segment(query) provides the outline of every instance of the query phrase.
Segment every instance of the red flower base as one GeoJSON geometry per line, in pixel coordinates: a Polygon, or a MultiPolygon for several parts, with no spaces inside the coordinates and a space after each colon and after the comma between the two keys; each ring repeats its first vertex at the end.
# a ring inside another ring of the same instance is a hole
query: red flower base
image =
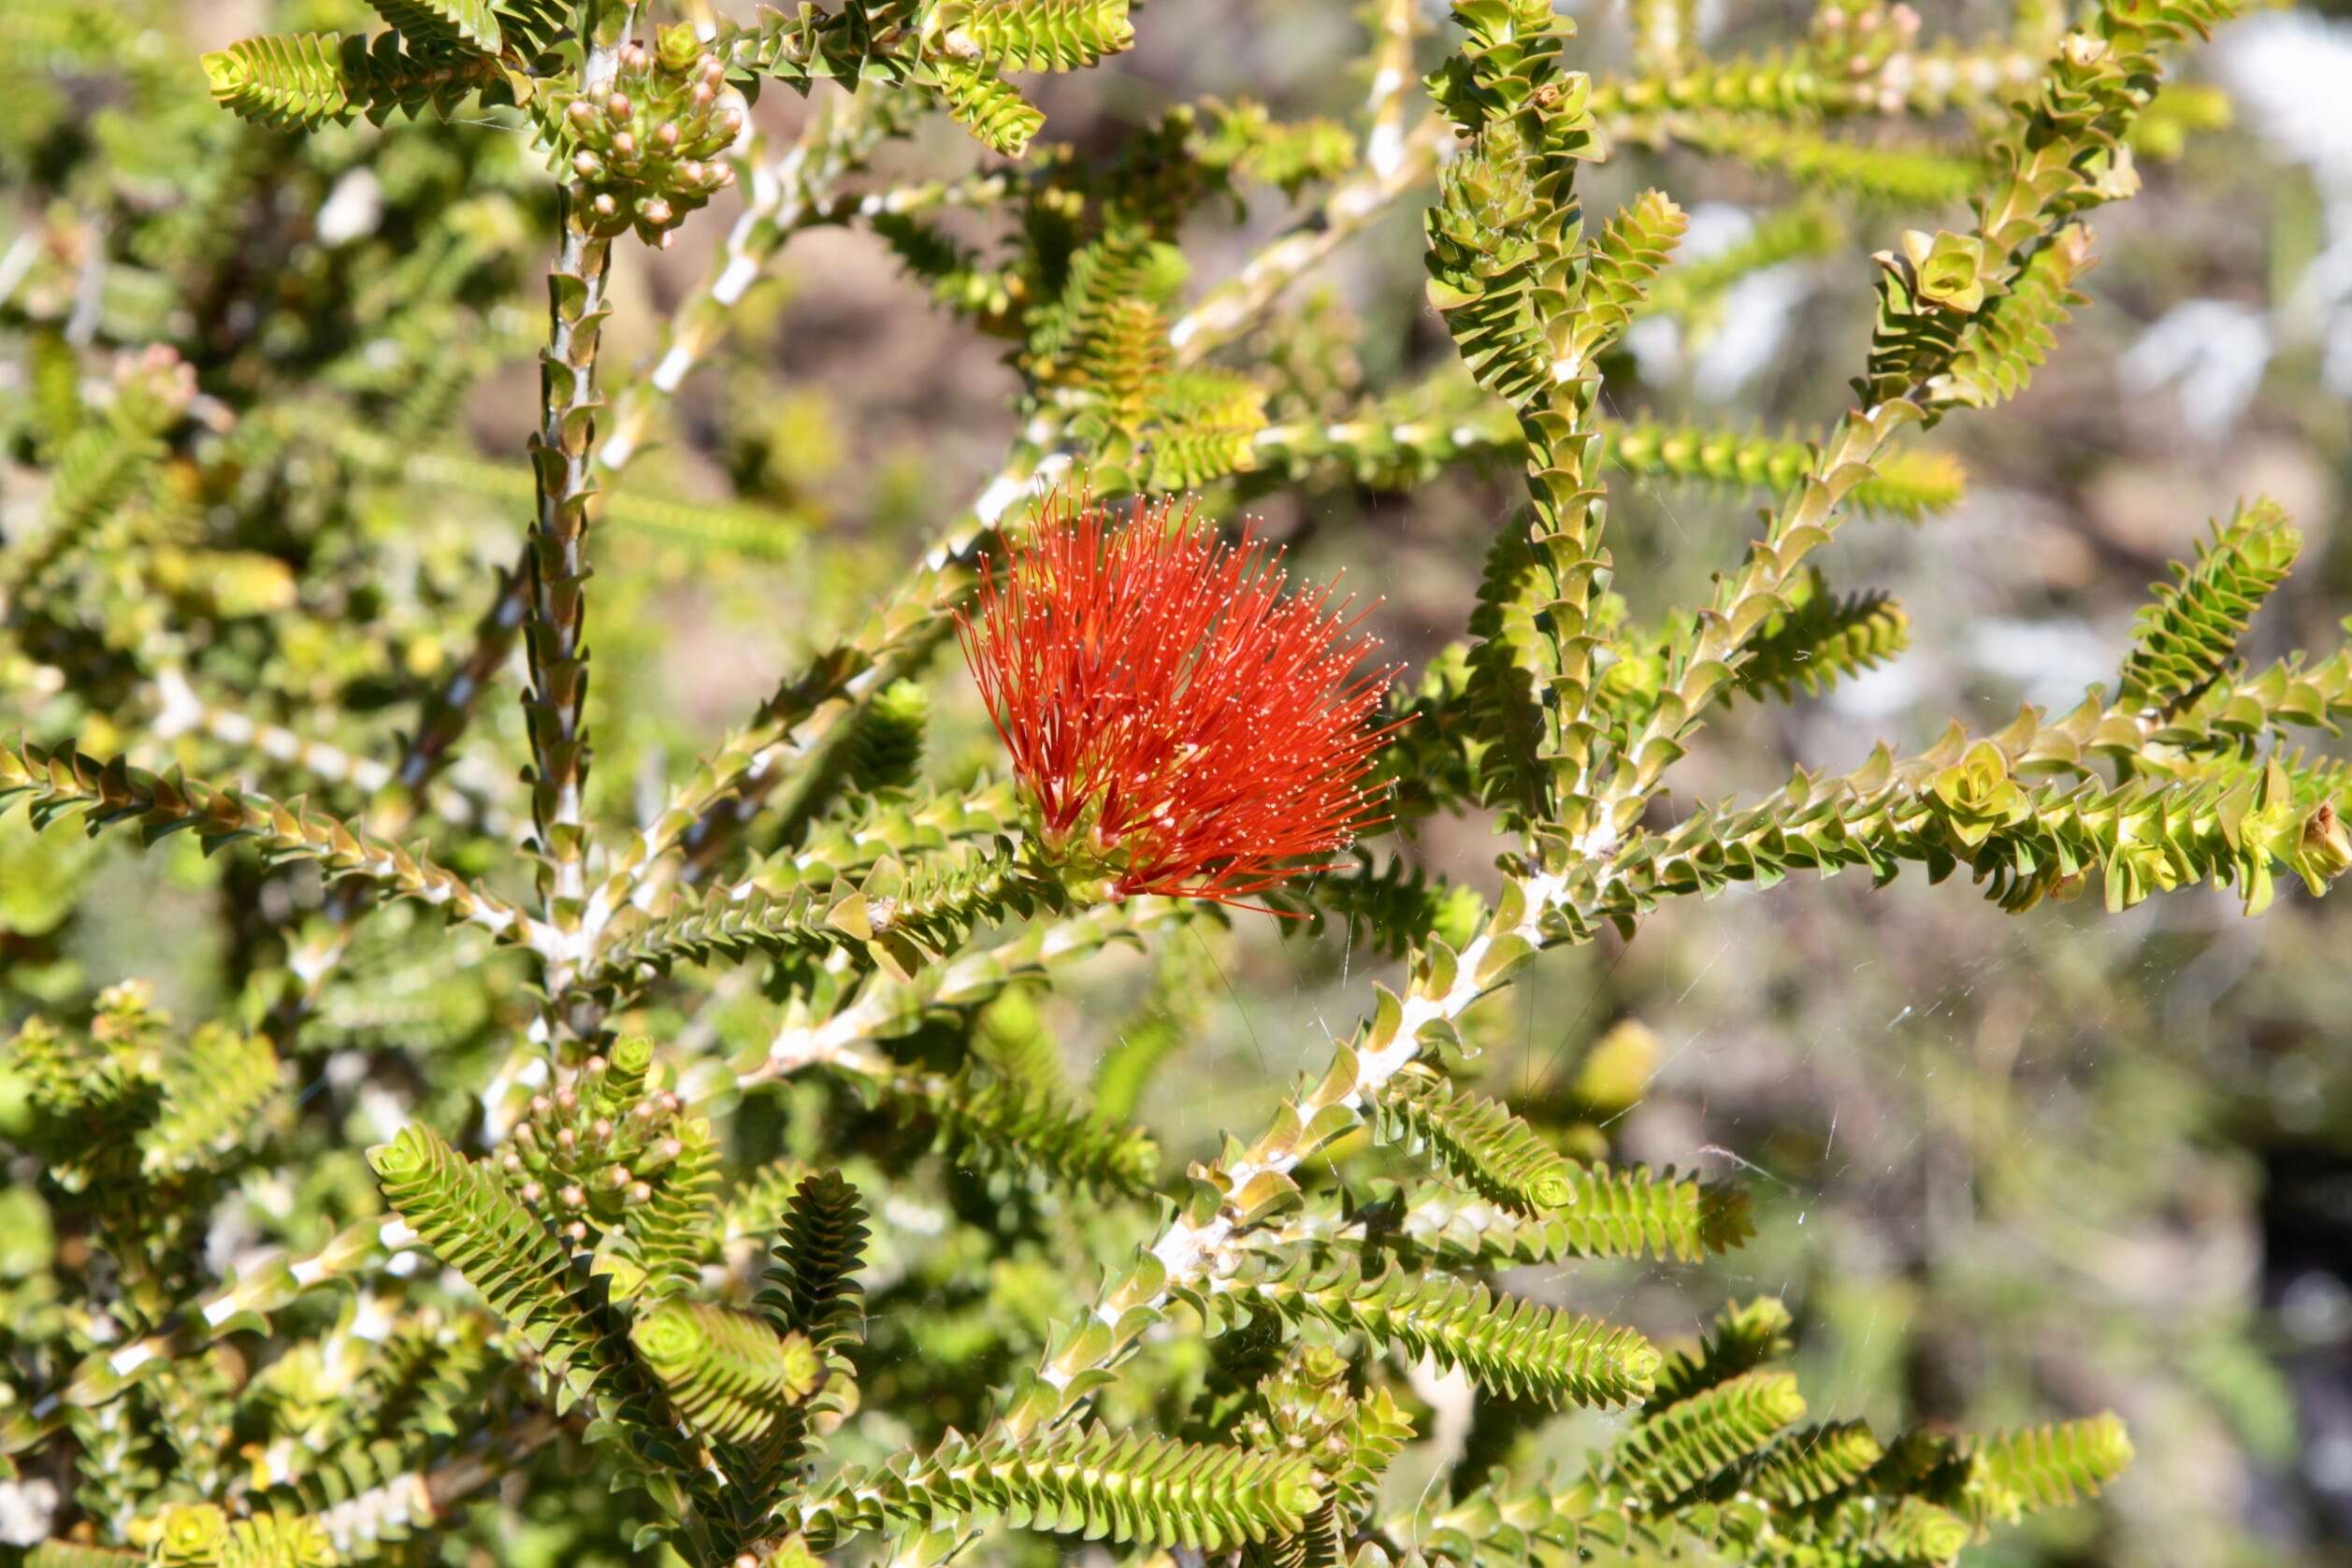
{"type": "Polygon", "coordinates": [[[1069,879],[1116,898],[1147,893],[1235,902],[1335,863],[1327,857],[1381,817],[1382,795],[1364,784],[1386,729],[1368,725],[1396,669],[1358,669],[1376,640],[1357,631],[1366,612],[1332,600],[1335,583],[1284,597],[1283,555],[1247,531],[1236,548],[1171,502],[1142,508],[1119,524],[1082,495],[1056,495],[1042,507],[1031,537],[1008,542],[1001,582],[984,560],[977,619],[957,615],[966,660],[1040,817],[1045,848],[1069,879]]]}

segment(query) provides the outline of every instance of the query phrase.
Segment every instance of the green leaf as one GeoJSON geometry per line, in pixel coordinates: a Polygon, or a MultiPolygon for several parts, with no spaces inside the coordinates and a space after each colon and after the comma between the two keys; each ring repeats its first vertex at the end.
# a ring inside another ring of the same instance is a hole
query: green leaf
{"type": "Polygon", "coordinates": [[[696,1287],[703,1259],[716,1248],[719,1229],[718,1168],[721,1158],[707,1119],[689,1116],[677,1121],[673,1134],[681,1147],[677,1157],[655,1175],[651,1201],[623,1210],[623,1228],[629,1255],[642,1273],[630,1293],[658,1302],[696,1287]]]}
{"type": "Polygon", "coordinates": [[[996,1431],[974,1442],[953,1432],[927,1462],[896,1466],[899,1484],[884,1505],[892,1516],[939,1523],[1001,1517],[1014,1526],[1119,1544],[1133,1542],[1162,1547],[1188,1546],[1213,1553],[1296,1532],[1318,1497],[1315,1473],[1307,1456],[1195,1444],[1073,1424],[1023,1439],[996,1431]]]}
{"type": "Polygon", "coordinates": [[[615,1364],[608,1335],[573,1276],[572,1263],[556,1235],[484,1167],[468,1161],[429,1128],[411,1124],[393,1141],[368,1152],[387,1201],[442,1263],[462,1274],[512,1332],[531,1345],[560,1389],[558,1403],[567,1407],[598,1387],[615,1364]]]}
{"type": "Polygon", "coordinates": [[[1132,48],[1134,36],[1128,16],[1128,0],[945,0],[933,10],[930,25],[939,33],[942,46],[949,54],[976,58],[1000,71],[1066,71],[1092,65],[1104,56],[1132,48]]]}
{"type": "Polygon", "coordinates": [[[631,1331],[631,1342],[670,1395],[683,1419],[705,1439],[741,1445],[768,1436],[788,1407],[799,1404],[815,1388],[822,1371],[815,1348],[800,1333],[778,1334],[764,1317],[718,1306],[671,1298],[641,1318],[631,1331]]]}
{"type": "MultiPolygon", "coordinates": [[[[1612,465],[1631,474],[1712,484],[1744,494],[1757,488],[1781,495],[1801,481],[1815,459],[1811,445],[1798,439],[1689,424],[1671,425],[1643,421],[1608,428],[1606,453],[1612,465]]],[[[1948,453],[1906,448],[1881,456],[1847,498],[1856,508],[1911,521],[1945,512],[1956,506],[1965,491],[1966,472],[1948,453]]]]}
{"type": "Polygon", "coordinates": [[[232,1521],[215,1503],[175,1504],[164,1509],[157,1524],[153,1561],[164,1568],[330,1568],[339,1559],[322,1522],[303,1516],[266,1512],[232,1521]]]}
{"type": "Polygon", "coordinates": [[[2215,521],[2211,539],[2200,544],[2194,565],[2175,565],[2176,583],[2157,587],[2153,602],[2141,611],[2135,625],[2135,644],[2124,663],[2119,700],[2128,708],[2168,714],[2192,702],[2233,666],[2241,639],[2261,603],[2285,578],[2301,552],[2301,536],[2277,503],[2258,500],[2242,505],[2227,523],[2215,521]]]}
{"type": "Polygon", "coordinates": [[[492,0],[368,0],[380,15],[414,45],[455,47],[485,54],[496,54],[502,46],[501,29],[492,0]]]}
{"type": "Polygon", "coordinates": [[[1735,1248],[1753,1232],[1744,1188],[1703,1181],[1670,1169],[1660,1172],[1642,1166],[1573,1165],[1569,1172],[1570,1196],[1566,1203],[1530,1217],[1446,1190],[1419,1193],[1393,1205],[1396,1244],[1390,1243],[1378,1210],[1367,1216],[1381,1244],[1403,1244],[1459,1262],[1496,1268],[1571,1258],[1666,1258],[1695,1260],[1735,1248]]]}
{"type": "Polygon", "coordinates": [[[1208,1304],[1228,1317],[1265,1308],[1293,1321],[1309,1316],[1342,1331],[1356,1330],[1448,1367],[1459,1367],[1481,1384],[1517,1397],[1596,1405],[1634,1403],[1648,1396],[1660,1361],[1657,1351],[1638,1331],[1528,1301],[1493,1293],[1486,1287],[1438,1273],[1411,1274],[1392,1268],[1368,1275],[1360,1264],[1344,1259],[1319,1267],[1303,1258],[1283,1268],[1252,1271],[1215,1288],[1208,1304]]]}
{"type": "Polygon", "coordinates": [[[575,13],[571,0],[492,0],[500,35],[511,49],[527,58],[549,48],[574,24],[575,13]]]}
{"type": "Polygon", "coordinates": [[[1866,1423],[1857,1421],[1809,1427],[1790,1431],[1763,1455],[1741,1485],[1776,1504],[1791,1507],[1816,1503],[1854,1485],[1883,1459],[1885,1451],[1866,1423]]]}
{"type": "Polygon", "coordinates": [[[860,793],[914,786],[920,775],[931,707],[930,695],[918,682],[902,679],[885,687],[855,718],[846,783],[860,793]]]}
{"type": "Polygon", "coordinates": [[[1613,1480],[1653,1506],[1669,1503],[1756,1451],[1802,1417],[1806,1408],[1793,1374],[1773,1371],[1743,1374],[1647,1417],[1610,1451],[1609,1467],[1613,1480]]]}
{"type": "Polygon", "coordinates": [[[1577,1197],[1572,1161],[1551,1146],[1539,1132],[1497,1101],[1463,1091],[1440,1074],[1425,1072],[1400,1073],[1382,1091],[1377,1102],[1380,1115],[1377,1126],[1382,1137],[1432,1152],[1447,1170],[1486,1197],[1525,1216],[1566,1208],[1577,1197]]]}
{"type": "Polygon", "coordinates": [[[281,1086],[280,1062],[267,1040],[215,1025],[197,1029],[184,1046],[167,1053],[161,1072],[162,1103],[156,1120],[139,1136],[142,1166],[150,1174],[190,1170],[246,1137],[260,1108],[281,1086]]]}
{"type": "Polygon", "coordinates": [[[863,1292],[857,1279],[868,1237],[863,1206],[856,1188],[834,1171],[811,1173],[799,1184],[785,1211],[758,1306],[780,1330],[801,1331],[821,1350],[832,1352],[863,1341],[863,1292]]]}
{"type": "Polygon", "coordinates": [[[1582,320],[1566,340],[1575,362],[1587,363],[1620,338],[1641,308],[1653,280],[1664,268],[1688,224],[1683,210],[1662,192],[1648,189],[1614,214],[1587,249],[1582,291],[1582,320]]]}
{"type": "Polygon", "coordinates": [[[928,1117],[937,1127],[941,1144],[953,1152],[960,1165],[981,1171],[1006,1169],[1035,1172],[1087,1194],[1099,1192],[1143,1198],[1153,1191],[1159,1158],[1158,1144],[1142,1129],[1109,1121],[1046,1089],[1002,1075],[981,1076],[968,1072],[948,1077],[915,1073],[884,1084],[913,1115],[928,1117]]]}
{"type": "Polygon", "coordinates": [[[1817,572],[1809,570],[1794,590],[1783,596],[1790,607],[1765,620],[1742,649],[1745,658],[1737,670],[1737,686],[1724,688],[1724,700],[1729,701],[1735,690],[1759,698],[1768,691],[1786,701],[1799,690],[1817,696],[1845,678],[1883,666],[1909,645],[1910,619],[1899,605],[1883,592],[1841,597],[1831,595],[1817,572]]]}
{"type": "Polygon", "coordinates": [[[993,66],[948,58],[930,62],[927,84],[936,93],[950,117],[975,138],[1001,155],[1017,159],[1024,155],[1032,137],[1043,126],[1046,117],[1000,77],[993,66]]]}
{"type": "Polygon", "coordinates": [[[2010,1431],[1968,1445],[1972,1473],[1966,1491],[1970,1506],[1980,1520],[1993,1518],[2014,1521],[2024,1516],[2067,1505],[2101,1490],[2129,1465],[2135,1451],[2121,1420],[2111,1413],[2084,1419],[2010,1431]]]}
{"type": "Polygon", "coordinates": [[[589,985],[634,988],[682,962],[744,961],[757,955],[786,956],[844,951],[859,955],[902,977],[960,945],[977,924],[1037,909],[1039,885],[1024,868],[1008,839],[984,844],[959,842],[904,867],[890,859],[874,862],[862,888],[800,885],[775,896],[755,884],[716,887],[700,896],[683,896],[666,914],[616,924],[589,985]]]}
{"type": "Polygon", "coordinates": [[[305,129],[362,115],[379,125],[397,110],[411,116],[427,106],[444,120],[477,91],[503,80],[498,62],[488,55],[430,55],[401,50],[399,35],[386,32],[372,43],[358,35],[306,34],[253,37],[205,56],[203,63],[213,98],[243,119],[274,128],[305,129]]]}
{"type": "Polygon", "coordinates": [[[1784,1303],[1769,1296],[1726,1304],[1716,1316],[1709,1332],[1695,1350],[1679,1351],[1668,1357],[1660,1370],[1651,1405],[1653,1411],[1688,1398],[1786,1355],[1792,1346],[1788,1335],[1793,1320],[1784,1303]]]}

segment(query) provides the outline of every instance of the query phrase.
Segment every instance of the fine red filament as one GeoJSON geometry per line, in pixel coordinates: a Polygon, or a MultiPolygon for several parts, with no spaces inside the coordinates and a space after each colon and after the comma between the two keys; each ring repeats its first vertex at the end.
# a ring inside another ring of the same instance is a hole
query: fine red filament
{"type": "Polygon", "coordinates": [[[1022,784],[1035,800],[1048,849],[1102,858],[1117,896],[1155,894],[1235,903],[1306,872],[1335,869],[1329,856],[1382,817],[1383,793],[1364,784],[1386,729],[1368,724],[1396,669],[1359,669],[1376,640],[1358,632],[1364,616],[1326,583],[1286,596],[1282,555],[1247,530],[1237,547],[1170,503],[1141,508],[1120,524],[1081,495],[1047,499],[1029,537],[1007,541],[1001,580],[983,560],[976,618],[957,615],[960,642],[1022,784]]]}

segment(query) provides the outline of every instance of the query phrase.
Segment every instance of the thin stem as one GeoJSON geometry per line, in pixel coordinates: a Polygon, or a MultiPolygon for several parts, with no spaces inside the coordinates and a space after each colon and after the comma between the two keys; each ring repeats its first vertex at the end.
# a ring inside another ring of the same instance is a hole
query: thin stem
{"type": "MultiPolygon", "coordinates": [[[[595,490],[593,446],[599,398],[595,378],[610,261],[610,241],[590,234],[567,211],[563,246],[549,276],[550,336],[542,359],[543,422],[531,442],[539,496],[526,568],[527,616],[525,644],[531,688],[525,702],[531,750],[532,815],[541,860],[539,885],[543,915],[559,932],[577,934],[584,893],[587,839],[583,798],[589,769],[584,713],[587,681],[585,618],[586,544],[595,490]]],[[[563,976],[550,974],[551,991],[569,978],[569,963],[563,976]]]]}
{"type": "Polygon", "coordinates": [[[565,1422],[541,1412],[500,1434],[497,1442],[473,1454],[461,1456],[419,1475],[419,1487],[428,1504],[437,1514],[445,1510],[448,1505],[504,1474],[565,1431],[565,1422]]]}
{"type": "MultiPolygon", "coordinates": [[[[611,257],[611,240],[591,233],[567,193],[561,199],[562,241],[549,274],[549,338],[541,353],[542,421],[530,441],[538,506],[525,562],[527,665],[530,685],[524,700],[532,758],[529,773],[542,921],[555,940],[545,960],[546,1008],[540,1033],[593,1034],[600,1019],[572,1008],[570,992],[595,937],[583,924],[590,831],[584,805],[590,758],[585,729],[587,540],[598,487],[595,451],[599,396],[596,378],[611,257]]],[[[579,29],[585,51],[580,77],[583,93],[593,94],[614,76],[619,50],[636,31],[641,7],[606,0],[583,0],[579,29]]]]}

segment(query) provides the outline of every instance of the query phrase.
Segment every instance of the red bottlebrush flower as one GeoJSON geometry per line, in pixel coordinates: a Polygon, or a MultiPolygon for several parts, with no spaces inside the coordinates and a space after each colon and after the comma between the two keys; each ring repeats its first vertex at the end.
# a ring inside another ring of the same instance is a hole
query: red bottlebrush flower
{"type": "Polygon", "coordinates": [[[1379,818],[1381,797],[1364,784],[1385,730],[1367,724],[1396,670],[1357,669],[1374,643],[1328,583],[1284,597],[1281,555],[1248,532],[1235,548],[1169,503],[1141,509],[1120,525],[1082,496],[1056,496],[1043,507],[1032,537],[1008,543],[1002,583],[984,568],[977,619],[957,616],[964,655],[1040,818],[1045,849],[1069,880],[1099,885],[1117,898],[1147,893],[1234,902],[1334,863],[1325,858],[1379,818]]]}

